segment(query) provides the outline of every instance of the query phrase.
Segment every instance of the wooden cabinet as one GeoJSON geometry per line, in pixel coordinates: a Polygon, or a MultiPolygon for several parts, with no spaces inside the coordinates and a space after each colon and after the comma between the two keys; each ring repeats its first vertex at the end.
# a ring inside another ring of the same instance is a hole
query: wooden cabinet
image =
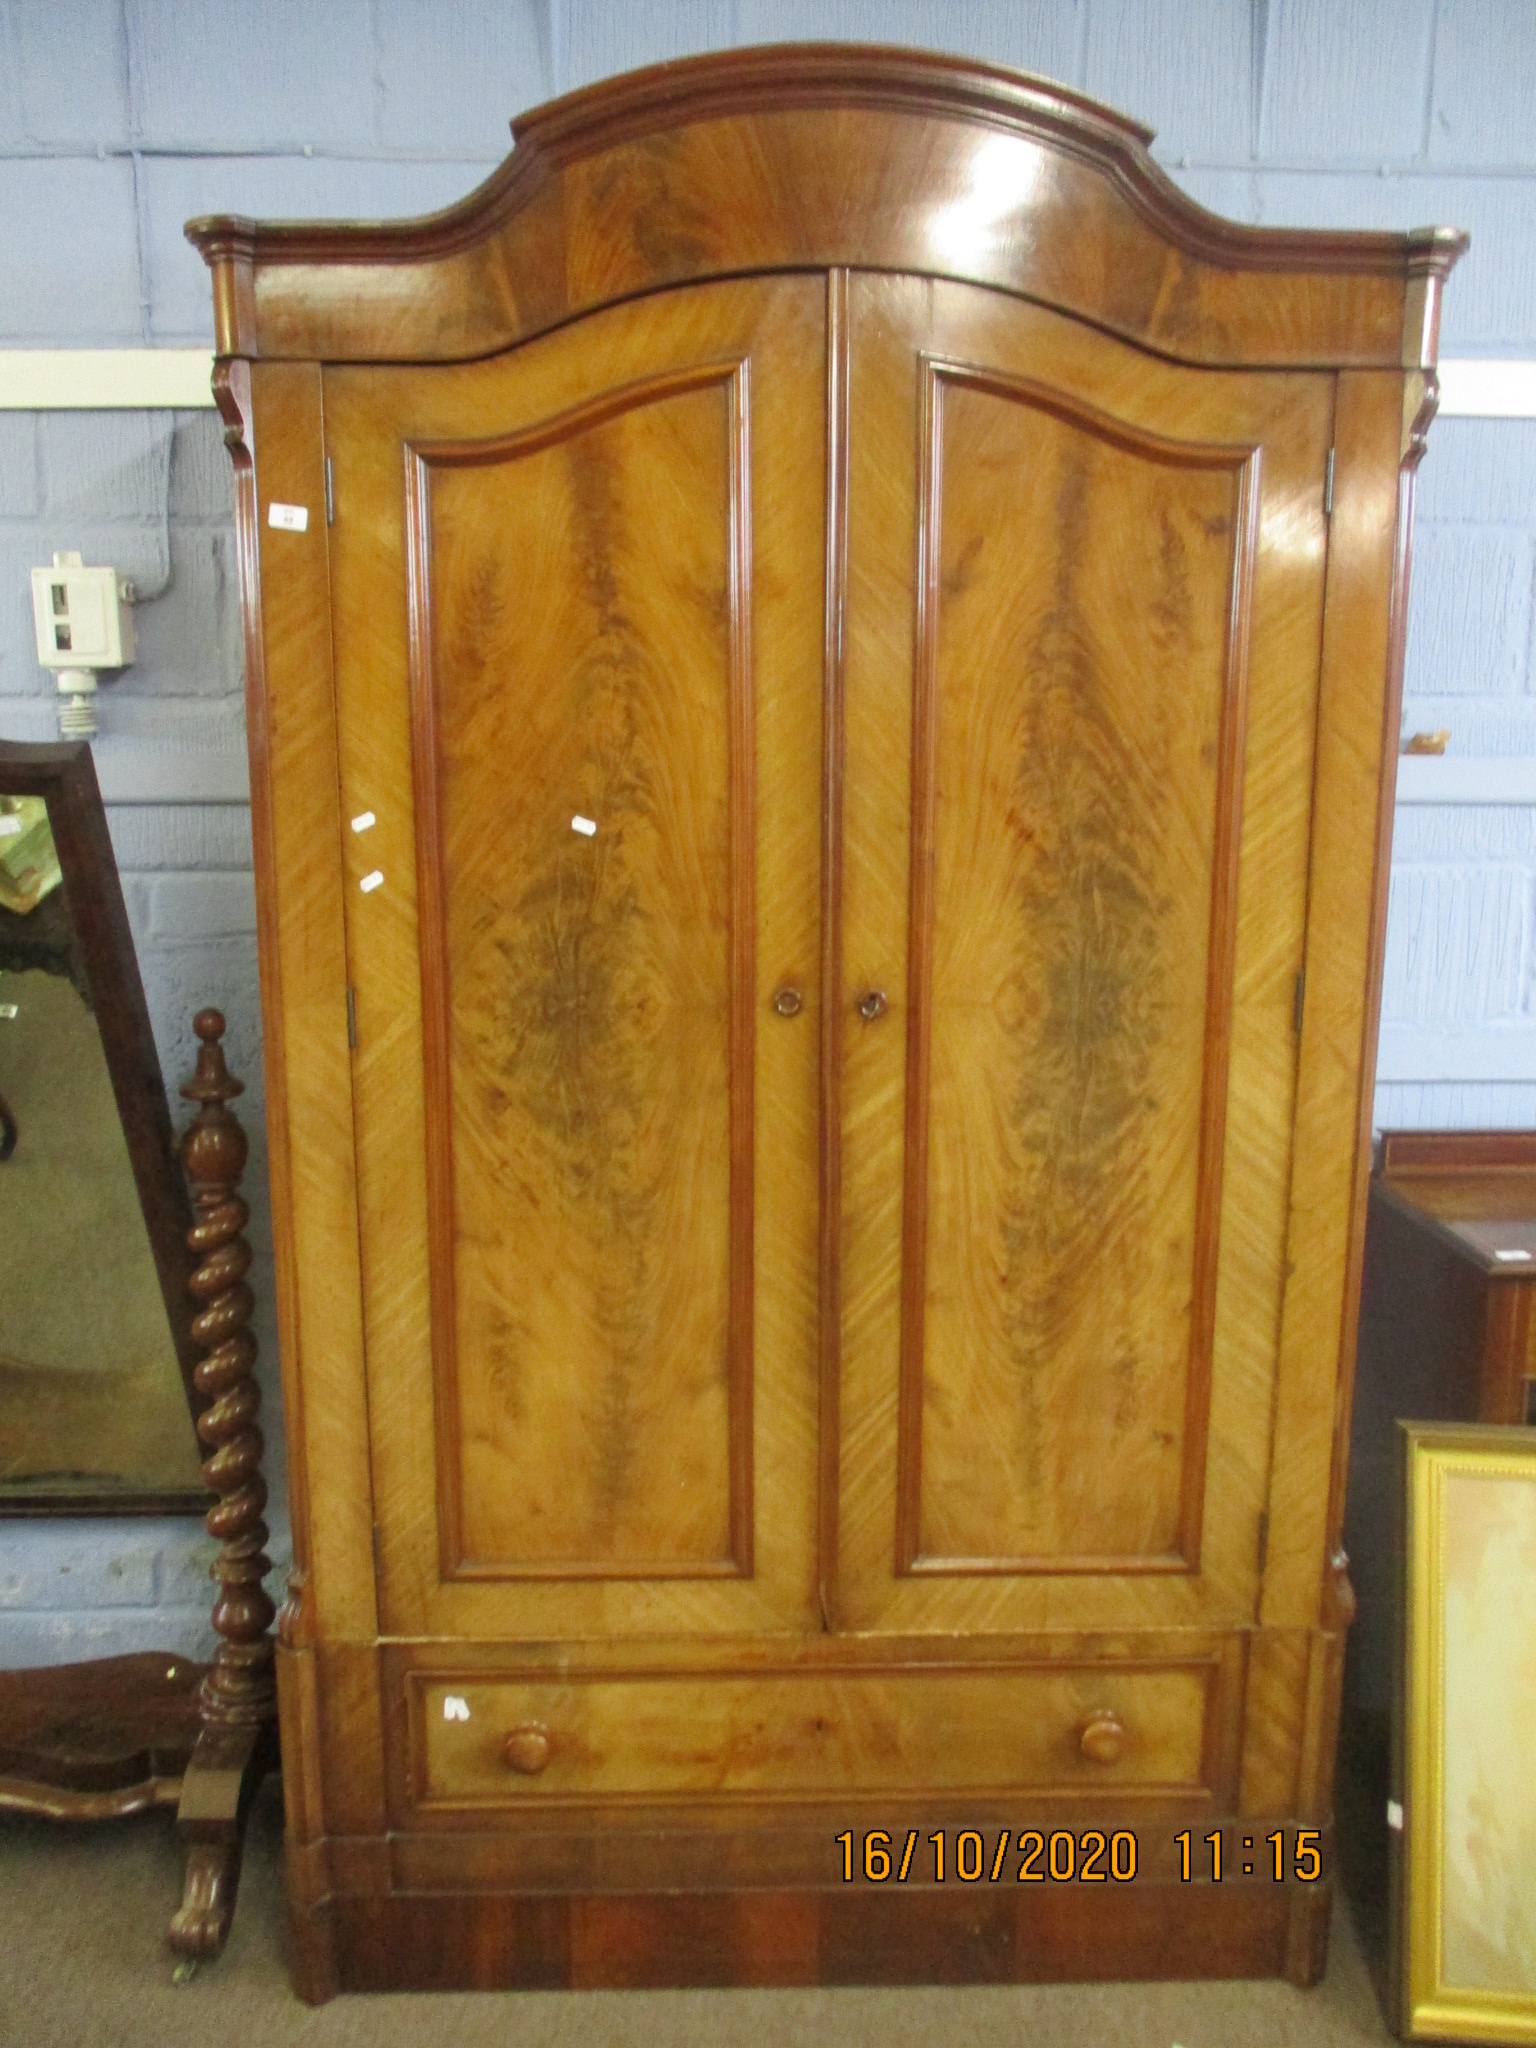
{"type": "Polygon", "coordinates": [[[1196,210],[1152,166],[1144,131],[1057,88],[944,58],[827,48],[738,53],[636,75],[528,116],[504,169],[450,214],[393,228],[193,225],[216,278],[221,397],[239,475],[268,1068],[297,1562],[281,1647],[290,1873],[300,1985],[792,1981],[1320,1969],[1331,1887],[1242,1870],[1244,1834],[1327,1825],[1347,1581],[1338,1545],[1359,1250],[1412,476],[1432,409],[1439,292],[1461,239],[1249,231],[1196,210]],[[1135,1879],[969,1882],[934,1842],[1047,1827],[1132,1841],[1135,1879]],[[888,1885],[842,1865],[870,1829],[928,1844],[888,1885]],[[1227,1844],[1223,1883],[1181,1883],[1178,1833],[1227,1844]]]}
{"type": "MultiPolygon", "coordinates": [[[[1362,1316],[1360,1367],[1377,1381],[1376,1416],[1536,1424],[1536,1365],[1531,1316],[1536,1284],[1536,1137],[1526,1131],[1385,1132],[1373,1175],[1364,1288],[1378,1336],[1377,1355],[1367,1360],[1362,1316]],[[1406,1342],[1411,1357],[1390,1356],[1406,1342]]],[[[1376,1443],[1361,1448],[1366,1456],[1383,1455],[1376,1443]]]]}

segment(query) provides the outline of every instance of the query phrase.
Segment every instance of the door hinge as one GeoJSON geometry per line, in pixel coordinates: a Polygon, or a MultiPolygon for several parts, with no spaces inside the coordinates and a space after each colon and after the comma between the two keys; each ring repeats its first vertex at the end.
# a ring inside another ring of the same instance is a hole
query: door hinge
{"type": "Polygon", "coordinates": [[[1260,1512],[1258,1524],[1257,1557],[1257,1566],[1258,1574],[1261,1578],[1266,1570],[1270,1519],[1268,1509],[1260,1512]]]}
{"type": "Polygon", "coordinates": [[[1303,1022],[1305,991],[1305,970],[1296,973],[1293,991],[1293,1026],[1296,1036],[1300,1037],[1303,1022]]]}
{"type": "Polygon", "coordinates": [[[327,455],[324,460],[324,478],[327,525],[334,525],[334,475],[332,458],[327,455]]]}
{"type": "Polygon", "coordinates": [[[1324,488],[1324,515],[1331,518],[1334,508],[1334,494],[1336,451],[1335,447],[1330,447],[1326,458],[1324,488]]]}
{"type": "Polygon", "coordinates": [[[348,984],[345,994],[347,1033],[347,1041],[350,1050],[356,1050],[358,1045],[355,988],[348,984]]]}

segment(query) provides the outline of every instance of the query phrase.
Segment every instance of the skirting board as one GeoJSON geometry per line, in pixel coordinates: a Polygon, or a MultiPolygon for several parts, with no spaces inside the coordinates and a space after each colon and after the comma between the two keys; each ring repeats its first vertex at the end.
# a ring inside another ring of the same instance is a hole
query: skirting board
{"type": "MultiPolygon", "coordinates": [[[[148,348],[144,349],[80,349],[0,350],[0,410],[211,408],[212,350],[148,348]]],[[[1536,360],[1488,359],[1448,359],[1440,363],[1441,417],[1536,418],[1536,360]]]]}

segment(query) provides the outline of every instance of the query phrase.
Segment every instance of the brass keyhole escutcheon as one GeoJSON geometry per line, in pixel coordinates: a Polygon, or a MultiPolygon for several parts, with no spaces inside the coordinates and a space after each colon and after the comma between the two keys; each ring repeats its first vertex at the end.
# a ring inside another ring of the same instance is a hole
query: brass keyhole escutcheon
{"type": "Polygon", "coordinates": [[[1127,1736],[1124,1724],[1113,1710],[1105,1709],[1094,1713],[1082,1728],[1080,1739],[1080,1753],[1086,1760],[1103,1765],[1111,1765],[1119,1761],[1124,1751],[1127,1736]]]}
{"type": "Polygon", "coordinates": [[[877,989],[868,991],[860,998],[857,1006],[860,1015],[867,1021],[874,1021],[884,1014],[888,1006],[884,992],[877,989]]]}
{"type": "Polygon", "coordinates": [[[779,988],[772,998],[772,1007],[779,1016],[786,1018],[792,1018],[800,1012],[803,1004],[803,998],[800,990],[792,985],[786,985],[779,988]]]}
{"type": "Polygon", "coordinates": [[[542,1723],[531,1721],[517,1725],[507,1736],[504,1745],[504,1757],[509,1768],[523,1775],[536,1775],[543,1771],[549,1761],[551,1746],[548,1730],[542,1723]]]}

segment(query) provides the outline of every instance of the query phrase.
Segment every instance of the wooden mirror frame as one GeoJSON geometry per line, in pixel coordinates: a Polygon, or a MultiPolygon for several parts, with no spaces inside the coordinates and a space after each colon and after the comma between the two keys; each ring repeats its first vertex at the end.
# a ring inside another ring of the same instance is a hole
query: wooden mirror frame
{"type": "MultiPolygon", "coordinates": [[[[193,1265],[186,1245],[193,1214],[177,1156],[169,1108],[91,752],[86,742],[36,743],[0,741],[0,795],[45,798],[62,881],[158,1278],[168,1329],[186,1394],[194,1449],[198,1416],[205,1404],[193,1385],[197,1357],[187,1283],[193,1265]]],[[[211,1498],[203,1488],[126,1490],[0,1493],[0,1518],[204,1512],[211,1498]]]]}

